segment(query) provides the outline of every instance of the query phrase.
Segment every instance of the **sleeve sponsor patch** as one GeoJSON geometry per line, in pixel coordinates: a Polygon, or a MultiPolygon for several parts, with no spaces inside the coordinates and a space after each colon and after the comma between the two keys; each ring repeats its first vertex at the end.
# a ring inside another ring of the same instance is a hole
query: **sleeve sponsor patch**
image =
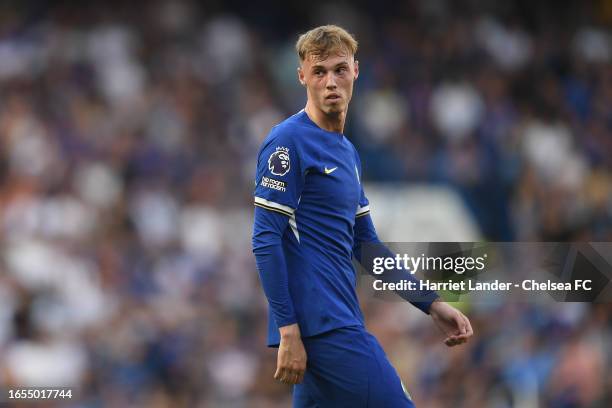
{"type": "Polygon", "coordinates": [[[290,164],[289,149],[285,147],[277,147],[275,152],[271,154],[268,160],[268,168],[273,175],[282,176],[286,175],[290,170],[290,164]]]}
{"type": "Polygon", "coordinates": [[[287,186],[286,182],[277,180],[267,177],[263,176],[260,185],[263,187],[269,188],[280,191],[281,192],[285,192],[286,190],[286,186],[287,186]]]}

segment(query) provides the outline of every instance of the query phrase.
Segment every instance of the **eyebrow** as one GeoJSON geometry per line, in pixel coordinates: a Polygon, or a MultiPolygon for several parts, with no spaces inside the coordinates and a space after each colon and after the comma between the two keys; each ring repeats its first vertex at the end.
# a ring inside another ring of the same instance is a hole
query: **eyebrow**
{"type": "MultiPolygon", "coordinates": [[[[346,62],[344,61],[342,62],[341,62],[332,67],[332,69],[337,68],[341,66],[346,66],[350,65],[346,62]]],[[[312,70],[322,68],[322,69],[326,69],[327,68],[323,65],[317,64],[312,66],[312,70]]]]}

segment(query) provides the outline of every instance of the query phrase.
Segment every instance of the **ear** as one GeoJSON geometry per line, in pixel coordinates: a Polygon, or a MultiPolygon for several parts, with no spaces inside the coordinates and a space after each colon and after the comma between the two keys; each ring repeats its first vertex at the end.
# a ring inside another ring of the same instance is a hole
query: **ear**
{"type": "Polygon", "coordinates": [[[304,86],[306,85],[304,76],[304,72],[301,66],[297,67],[298,79],[301,85],[304,86]]]}
{"type": "Polygon", "coordinates": [[[356,60],[354,62],[354,79],[356,80],[358,78],[359,74],[359,62],[360,61],[356,60]]]}

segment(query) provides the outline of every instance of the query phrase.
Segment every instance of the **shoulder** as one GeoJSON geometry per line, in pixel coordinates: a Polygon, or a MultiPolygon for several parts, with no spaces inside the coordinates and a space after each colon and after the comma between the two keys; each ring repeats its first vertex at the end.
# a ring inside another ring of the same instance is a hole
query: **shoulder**
{"type": "Polygon", "coordinates": [[[272,127],[269,133],[262,143],[261,150],[271,147],[274,148],[281,146],[301,150],[306,139],[304,135],[309,129],[302,121],[300,118],[300,111],[276,125],[272,127]]]}
{"type": "Polygon", "coordinates": [[[360,162],[360,157],[358,151],[352,142],[347,138],[346,139],[346,140],[348,144],[352,150],[358,162],[360,162]]]}

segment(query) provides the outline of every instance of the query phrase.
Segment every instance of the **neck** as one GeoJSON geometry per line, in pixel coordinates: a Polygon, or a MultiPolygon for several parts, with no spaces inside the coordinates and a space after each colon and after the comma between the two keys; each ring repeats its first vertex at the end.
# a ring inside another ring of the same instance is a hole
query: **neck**
{"type": "Polygon", "coordinates": [[[310,101],[307,101],[305,111],[310,119],[318,126],[323,129],[330,132],[343,133],[344,126],[346,117],[346,111],[339,112],[330,114],[327,114],[320,110],[310,104],[310,101]]]}

